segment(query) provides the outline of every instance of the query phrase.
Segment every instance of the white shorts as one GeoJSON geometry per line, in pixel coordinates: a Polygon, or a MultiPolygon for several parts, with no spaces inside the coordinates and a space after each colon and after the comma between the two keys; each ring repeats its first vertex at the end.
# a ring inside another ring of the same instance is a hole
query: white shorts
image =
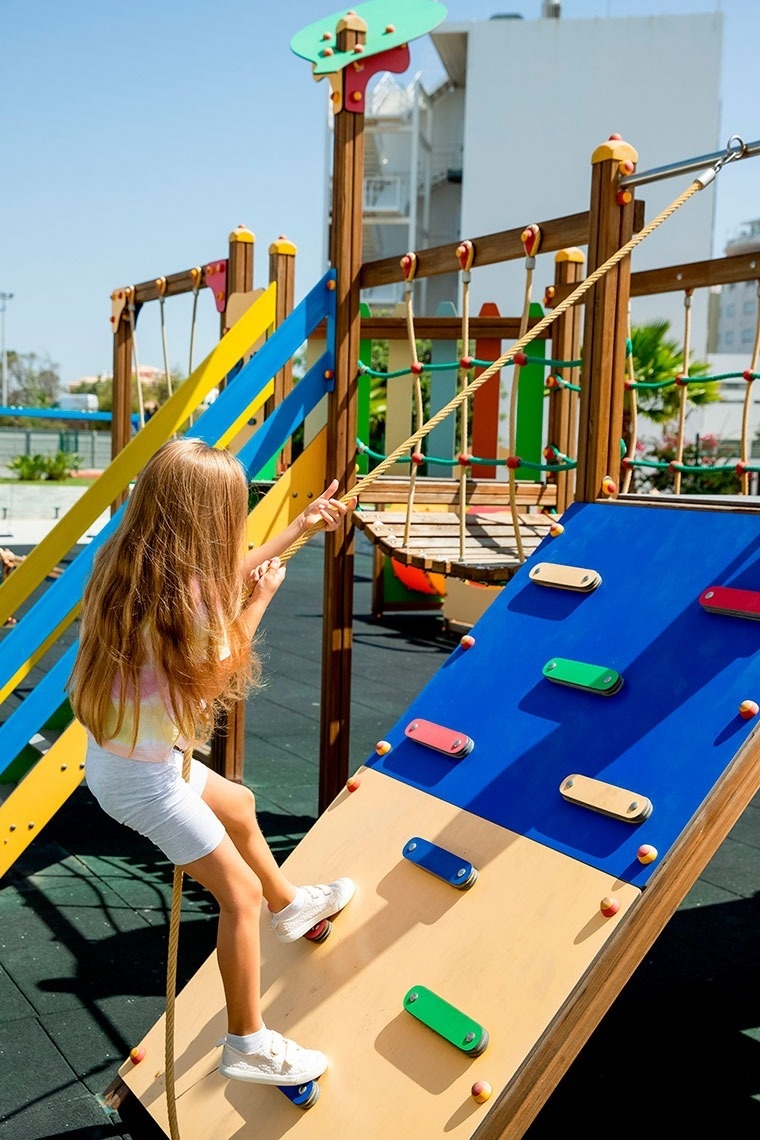
{"type": "Polygon", "coordinates": [[[114,819],[147,837],[176,865],[182,866],[201,858],[215,850],[225,835],[225,827],[201,797],[209,771],[199,760],[192,758],[189,783],[182,778],[183,753],[175,749],[170,760],[165,762],[151,762],[120,757],[102,748],[90,738],[85,761],[85,774],[88,787],[105,812],[114,819]]]}

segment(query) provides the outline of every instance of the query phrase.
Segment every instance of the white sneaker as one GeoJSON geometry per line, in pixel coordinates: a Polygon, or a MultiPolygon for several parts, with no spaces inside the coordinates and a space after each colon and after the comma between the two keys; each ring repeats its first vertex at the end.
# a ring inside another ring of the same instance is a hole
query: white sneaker
{"type": "Polygon", "coordinates": [[[219,1072],[227,1078],[256,1083],[287,1086],[304,1084],[319,1077],[326,1070],[328,1063],[326,1056],[319,1051],[306,1049],[275,1031],[268,1031],[269,1040],[263,1051],[250,1054],[239,1051],[224,1040],[219,1072]]]}
{"type": "Polygon", "coordinates": [[[354,895],[355,885],[351,879],[345,877],[326,885],[322,884],[302,888],[307,897],[305,904],[297,914],[287,919],[278,919],[276,915],[272,916],[271,927],[278,939],[283,942],[292,942],[303,936],[320,921],[336,914],[343,909],[354,895]]]}

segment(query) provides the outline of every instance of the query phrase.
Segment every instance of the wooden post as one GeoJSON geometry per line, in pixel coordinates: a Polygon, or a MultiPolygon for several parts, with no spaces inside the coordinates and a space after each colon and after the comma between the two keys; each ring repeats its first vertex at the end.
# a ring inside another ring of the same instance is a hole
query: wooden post
{"type": "MultiPolygon", "coordinates": [[[[336,353],[334,387],[328,398],[327,453],[327,478],[338,478],[340,495],[345,493],[354,481],[356,466],[357,370],[360,341],[360,274],[362,258],[364,143],[364,111],[347,110],[343,98],[335,115],[330,260],[337,273],[336,353]]],[[[350,513],[341,528],[325,535],[320,746],[319,810],[323,812],[342,788],[348,776],[351,681],[354,561],[354,527],[350,513]]],[[[366,23],[350,11],[337,24],[337,49],[344,52],[366,42],[366,23]]],[[[339,76],[345,93],[345,72],[339,76]]]]}
{"type": "MultiPolygon", "coordinates": [[[[626,258],[604,275],[587,296],[585,311],[576,499],[588,502],[600,497],[605,476],[609,476],[618,487],[620,478],[624,393],[624,378],[628,304],[630,295],[630,258],[626,258]]],[[[634,224],[634,202],[631,193],[619,194],[619,178],[624,169],[631,171],[638,158],[635,148],[614,136],[596,149],[592,157],[592,180],[589,216],[588,269],[589,275],[631,238],[634,224]]]]}
{"type": "MultiPolygon", "coordinates": [[[[295,264],[296,246],[282,236],[269,247],[269,281],[276,284],[275,327],[279,327],[293,310],[295,291],[295,264]]],[[[282,402],[292,389],[293,383],[293,374],[292,363],[290,359],[281,370],[277,372],[274,378],[274,395],[266,404],[264,412],[265,418],[282,402]]],[[[282,449],[277,460],[277,474],[283,474],[290,466],[292,459],[292,443],[288,439],[282,449]]]]}
{"type": "MultiPolygon", "coordinates": [[[[210,745],[209,766],[216,772],[237,783],[242,783],[244,770],[245,701],[238,701],[230,711],[219,718],[210,745]]],[[[254,247],[255,239],[253,233],[244,226],[239,226],[229,237],[229,251],[227,275],[227,300],[233,295],[251,292],[253,288],[254,247]]],[[[224,335],[226,328],[226,312],[220,313],[220,337],[224,335]]],[[[232,377],[228,377],[220,386],[221,388],[232,377]]]]}
{"type": "MultiPolygon", "coordinates": [[[[111,460],[115,459],[131,439],[133,348],[132,330],[127,307],[131,299],[129,287],[115,291],[111,296],[112,304],[112,324],[114,336],[113,349],[111,446],[111,460]]],[[[113,515],[126,500],[129,492],[124,488],[110,506],[113,515]]],[[[134,316],[135,323],[141,306],[136,302],[134,316]]]]}
{"type": "MultiPolygon", "coordinates": [[[[579,399],[577,393],[569,389],[560,387],[551,392],[548,425],[548,441],[570,458],[576,458],[578,451],[578,413],[579,399]]],[[[580,355],[581,306],[575,306],[556,320],[553,326],[551,357],[561,360],[578,360],[580,355]]],[[[585,257],[580,248],[572,247],[559,251],[555,256],[555,286],[558,290],[568,285],[572,289],[582,280],[585,257]]],[[[576,478],[574,470],[555,472],[554,481],[557,487],[557,509],[560,514],[573,502],[576,478]]],[[[564,370],[562,379],[574,381],[581,374],[579,369],[564,370]]]]}

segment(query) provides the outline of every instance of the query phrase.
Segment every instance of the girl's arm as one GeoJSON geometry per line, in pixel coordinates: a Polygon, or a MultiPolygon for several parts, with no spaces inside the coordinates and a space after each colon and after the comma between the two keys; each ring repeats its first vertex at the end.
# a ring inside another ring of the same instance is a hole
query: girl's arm
{"type": "Polygon", "coordinates": [[[252,639],[270,602],[284,580],[286,568],[276,556],[256,566],[250,571],[247,582],[251,590],[242,612],[242,620],[248,637],[252,639]]]}
{"type": "Polygon", "coordinates": [[[277,535],[260,546],[246,552],[243,561],[243,575],[245,582],[249,581],[251,573],[259,566],[277,557],[292,545],[308,529],[321,521],[325,530],[334,531],[343,520],[347,512],[356,503],[348,504],[332,497],[338,489],[338,480],[334,479],[321,495],[310,503],[308,507],[277,535]]]}

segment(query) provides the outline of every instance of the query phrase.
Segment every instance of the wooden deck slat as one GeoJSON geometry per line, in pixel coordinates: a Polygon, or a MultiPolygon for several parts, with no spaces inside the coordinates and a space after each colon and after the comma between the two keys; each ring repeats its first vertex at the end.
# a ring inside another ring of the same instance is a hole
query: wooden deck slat
{"type": "MultiPolygon", "coordinates": [[[[412,512],[409,544],[403,543],[407,512],[355,511],[356,524],[382,552],[399,563],[471,581],[502,583],[508,581],[522,564],[518,556],[514,524],[509,511],[489,515],[467,512],[464,558],[460,557],[460,522],[458,512],[412,512]]],[[[529,557],[547,533],[552,520],[539,514],[518,515],[524,556],[529,557]]]]}

